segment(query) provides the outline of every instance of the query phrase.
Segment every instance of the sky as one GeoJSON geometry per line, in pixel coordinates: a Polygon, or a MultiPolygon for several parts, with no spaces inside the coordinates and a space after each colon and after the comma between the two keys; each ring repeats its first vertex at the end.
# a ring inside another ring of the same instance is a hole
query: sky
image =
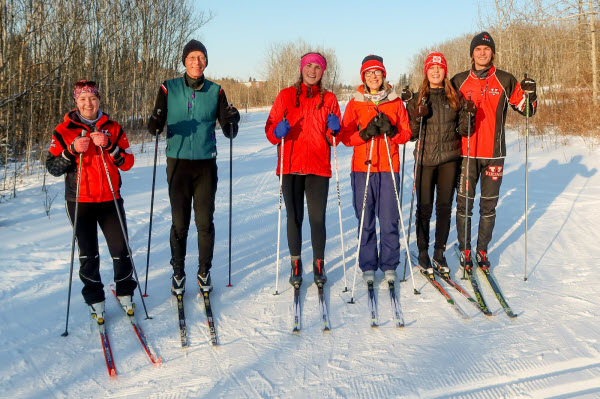
{"type": "MultiPolygon", "coordinates": [[[[241,0],[211,0],[196,3],[197,10],[214,13],[214,17],[209,23],[199,29],[194,37],[204,43],[209,54],[209,64],[205,74],[213,78],[231,77],[244,81],[251,77],[261,80],[264,76],[264,60],[268,48],[274,43],[296,42],[299,38],[312,45],[335,49],[341,69],[342,82],[347,84],[360,83],[359,69],[363,58],[371,53],[383,56],[389,80],[395,81],[404,73],[408,73],[411,57],[421,49],[467,33],[475,33],[482,30],[479,24],[479,5],[482,1],[474,0],[444,1],[406,1],[402,0],[390,1],[366,2],[351,0],[320,1],[308,0],[297,2],[266,0],[247,1],[241,0]]],[[[468,48],[464,55],[468,57],[468,48]]]]}

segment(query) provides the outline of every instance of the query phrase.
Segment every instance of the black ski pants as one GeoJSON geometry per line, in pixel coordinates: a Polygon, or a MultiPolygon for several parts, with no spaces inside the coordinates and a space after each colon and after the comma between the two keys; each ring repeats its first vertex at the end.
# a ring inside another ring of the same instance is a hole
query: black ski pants
{"type": "Polygon", "coordinates": [[[495,225],[496,211],[503,174],[504,159],[491,159],[469,158],[468,178],[467,177],[467,158],[465,156],[462,161],[461,171],[457,196],[457,209],[456,220],[458,235],[459,247],[461,251],[466,250],[471,250],[471,219],[476,186],[479,180],[481,192],[480,207],[480,218],[478,232],[477,251],[483,251],[487,252],[489,244],[492,238],[492,233],[495,225]],[[465,183],[468,188],[467,235],[465,239],[465,191],[466,193],[465,183]]]}
{"type": "Polygon", "coordinates": [[[313,260],[318,259],[324,259],[326,235],[325,219],[329,185],[329,178],[324,176],[310,175],[284,174],[282,181],[282,191],[285,203],[287,216],[287,229],[288,245],[291,256],[301,256],[302,232],[302,225],[304,217],[304,196],[306,196],[313,252],[313,260]]]}
{"type": "Polygon", "coordinates": [[[188,233],[191,217],[192,205],[198,234],[198,273],[207,273],[212,265],[215,236],[214,222],[215,200],[218,179],[216,159],[198,160],[191,160],[167,158],[167,176],[172,218],[172,224],[170,232],[171,262],[175,274],[185,274],[185,261],[188,233]]]}
{"type": "MultiPolygon", "coordinates": [[[[85,301],[88,305],[100,302],[105,300],[104,287],[102,283],[99,269],[100,265],[98,242],[98,226],[101,228],[108,246],[113,261],[114,279],[116,286],[116,292],[118,296],[133,294],[137,284],[134,278],[132,263],[128,253],[126,238],[123,234],[114,201],[96,203],[79,203],[77,215],[77,228],[75,233],[79,252],[79,259],[80,263],[79,276],[83,284],[82,294],[85,301]]],[[[76,202],[67,200],[66,205],[67,214],[72,225],[74,220],[76,202]]],[[[126,229],[125,213],[122,199],[118,199],[117,203],[126,229]]]]}
{"type": "Polygon", "coordinates": [[[417,245],[420,252],[428,250],[430,238],[430,221],[433,211],[434,195],[435,193],[436,224],[434,249],[445,251],[450,228],[450,221],[454,196],[460,164],[460,159],[435,166],[418,166],[416,177],[416,193],[417,197],[416,222],[417,245]]]}

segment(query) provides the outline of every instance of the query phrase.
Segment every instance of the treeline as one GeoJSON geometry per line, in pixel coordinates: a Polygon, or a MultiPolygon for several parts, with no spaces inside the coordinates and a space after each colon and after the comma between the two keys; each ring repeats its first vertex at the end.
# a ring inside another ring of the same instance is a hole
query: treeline
{"type": "Polygon", "coordinates": [[[72,86],[78,79],[96,80],[101,88],[102,107],[115,119],[130,129],[141,125],[155,99],[157,87],[163,79],[174,76],[181,63],[181,49],[192,33],[211,19],[211,15],[195,12],[190,0],[151,0],[0,0],[0,163],[4,164],[4,189],[6,185],[7,164],[12,160],[24,162],[25,172],[29,171],[31,161],[44,157],[51,131],[69,109],[73,109],[72,86]]]}
{"type": "MultiPolygon", "coordinates": [[[[296,41],[272,44],[266,52],[265,61],[262,67],[264,71],[263,80],[254,81],[250,84],[233,79],[216,79],[215,81],[222,85],[230,102],[232,102],[241,110],[246,107],[269,106],[274,101],[279,91],[294,84],[300,78],[300,58],[308,52],[319,52],[327,59],[327,67],[323,80],[323,86],[337,94],[341,93],[342,87],[340,80],[339,64],[334,49],[328,49],[318,46],[312,46],[300,39],[296,41]]],[[[207,74],[210,79],[209,68],[207,74]]]]}
{"type": "MultiPolygon", "coordinates": [[[[556,133],[562,135],[579,135],[596,138],[600,135],[600,117],[598,80],[599,76],[599,43],[598,39],[600,2],[589,0],[548,1],[542,0],[497,0],[487,9],[490,15],[482,15],[481,27],[492,35],[496,46],[496,66],[513,74],[520,82],[526,72],[537,81],[539,105],[537,115],[532,120],[532,132],[556,133]]],[[[471,39],[477,31],[421,50],[413,59],[409,82],[415,91],[422,83],[424,59],[429,52],[439,50],[446,56],[450,76],[470,68],[469,48],[471,39]]],[[[510,113],[510,122],[523,121],[516,118],[514,113],[510,113]]]]}

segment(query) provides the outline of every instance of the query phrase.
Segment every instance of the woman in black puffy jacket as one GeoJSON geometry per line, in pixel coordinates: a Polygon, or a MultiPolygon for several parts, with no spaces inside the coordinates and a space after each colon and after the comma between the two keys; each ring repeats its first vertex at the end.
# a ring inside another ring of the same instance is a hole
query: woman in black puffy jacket
{"type": "Polygon", "coordinates": [[[471,124],[475,121],[474,114],[476,110],[474,104],[459,97],[447,77],[447,63],[442,53],[434,52],[427,56],[424,68],[425,76],[418,94],[407,103],[413,139],[420,139],[415,148],[417,205],[416,212],[416,224],[417,244],[419,252],[419,263],[433,279],[434,267],[442,274],[446,274],[450,271],[444,255],[449,232],[453,198],[460,166],[461,136],[468,136],[468,114],[471,113],[471,124]],[[435,240],[432,265],[428,251],[430,236],[430,221],[433,209],[434,191],[436,195],[436,221],[435,240]]]}

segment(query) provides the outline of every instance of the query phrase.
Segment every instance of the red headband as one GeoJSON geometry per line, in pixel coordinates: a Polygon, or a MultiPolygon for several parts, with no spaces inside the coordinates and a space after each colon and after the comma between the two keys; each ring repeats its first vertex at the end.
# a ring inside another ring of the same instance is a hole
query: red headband
{"type": "Polygon", "coordinates": [[[327,64],[325,58],[321,55],[317,53],[306,53],[301,59],[301,65],[300,71],[304,70],[303,69],[307,64],[314,63],[320,66],[323,72],[326,70],[327,64]]]}
{"type": "Polygon", "coordinates": [[[98,88],[95,82],[86,80],[79,80],[75,85],[73,93],[74,98],[75,102],[81,94],[87,92],[94,94],[100,100],[100,96],[98,88]]]}

